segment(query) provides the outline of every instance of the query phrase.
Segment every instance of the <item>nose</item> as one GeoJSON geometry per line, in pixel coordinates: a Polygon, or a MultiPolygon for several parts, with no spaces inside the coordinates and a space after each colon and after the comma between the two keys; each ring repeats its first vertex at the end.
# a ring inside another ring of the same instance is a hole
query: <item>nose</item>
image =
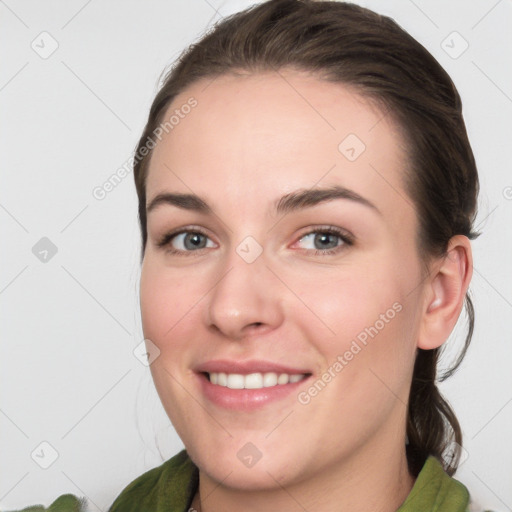
{"type": "Polygon", "coordinates": [[[283,293],[282,285],[272,272],[267,268],[263,254],[250,264],[244,261],[234,250],[221,276],[217,281],[208,297],[208,305],[205,309],[206,323],[209,330],[222,333],[225,338],[238,341],[256,334],[263,334],[277,328],[283,321],[283,303],[280,299],[283,293]]]}

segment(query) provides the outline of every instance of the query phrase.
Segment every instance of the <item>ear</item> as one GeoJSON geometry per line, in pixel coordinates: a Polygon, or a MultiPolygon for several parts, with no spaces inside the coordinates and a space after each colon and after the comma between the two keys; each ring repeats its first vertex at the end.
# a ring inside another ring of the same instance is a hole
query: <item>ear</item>
{"type": "Polygon", "coordinates": [[[447,249],[447,255],[441,258],[431,265],[432,270],[425,287],[424,303],[417,344],[418,348],[428,350],[440,347],[448,338],[456,324],[464,304],[465,295],[470,283],[473,271],[473,264],[470,240],[465,235],[456,235],[450,239],[447,249]]]}

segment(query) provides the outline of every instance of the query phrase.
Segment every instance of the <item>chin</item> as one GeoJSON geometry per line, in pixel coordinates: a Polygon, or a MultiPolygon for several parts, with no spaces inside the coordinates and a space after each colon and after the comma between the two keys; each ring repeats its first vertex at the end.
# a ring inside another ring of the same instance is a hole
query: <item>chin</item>
{"type": "Polygon", "coordinates": [[[243,438],[227,438],[223,444],[220,440],[213,450],[211,444],[201,446],[201,443],[190,446],[186,443],[188,453],[192,460],[201,471],[217,482],[222,482],[223,486],[246,491],[258,491],[274,489],[282,485],[288,485],[293,481],[301,479],[299,462],[304,463],[304,453],[300,448],[285,444],[285,440],[276,438],[275,442],[270,443],[268,439],[254,442],[246,441],[250,436],[243,438]],[[300,460],[295,461],[294,456],[300,455],[300,460]]]}
{"type": "Polygon", "coordinates": [[[275,459],[271,461],[263,462],[263,458],[252,467],[246,467],[242,464],[233,464],[230,460],[223,463],[219,462],[207,465],[201,469],[213,479],[221,483],[225,486],[242,491],[261,491],[273,489],[277,487],[289,485],[291,481],[296,479],[297,475],[297,468],[288,462],[275,459]]]}

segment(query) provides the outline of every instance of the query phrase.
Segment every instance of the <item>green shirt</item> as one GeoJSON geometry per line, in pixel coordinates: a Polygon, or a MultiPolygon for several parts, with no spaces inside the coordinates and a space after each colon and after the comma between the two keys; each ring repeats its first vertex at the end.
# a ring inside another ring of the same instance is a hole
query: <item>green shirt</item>
{"type": "MultiPolygon", "coordinates": [[[[187,512],[197,491],[199,480],[199,471],[187,454],[186,450],[183,450],[164,463],[146,472],[127,485],[117,497],[107,512],[187,512]]],[[[408,496],[396,512],[467,512],[469,505],[469,492],[463,484],[448,475],[435,457],[429,456],[415,482],[408,496]]],[[[15,512],[84,512],[86,499],[67,494],[61,496],[46,509],[42,506],[32,506],[15,512]]]]}

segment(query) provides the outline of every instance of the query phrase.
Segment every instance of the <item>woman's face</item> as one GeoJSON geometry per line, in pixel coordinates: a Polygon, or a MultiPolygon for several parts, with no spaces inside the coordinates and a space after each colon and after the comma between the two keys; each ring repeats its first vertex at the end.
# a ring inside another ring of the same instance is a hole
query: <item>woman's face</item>
{"type": "Polygon", "coordinates": [[[164,119],[176,116],[152,154],[147,181],[147,206],[160,194],[184,194],[188,197],[160,200],[147,214],[148,239],[142,269],[140,293],[143,329],[150,354],[157,355],[150,367],[162,404],[194,462],[211,478],[231,486],[248,489],[275,487],[303,480],[349,460],[372,460],[403,449],[407,400],[414,359],[423,298],[420,264],[415,246],[417,219],[402,182],[406,162],[401,140],[389,117],[346,87],[290,70],[242,77],[226,76],[193,84],[174,100],[164,119]],[[169,233],[177,233],[164,247],[157,244],[169,233]],[[236,374],[214,377],[211,383],[205,372],[236,374]],[[280,374],[295,375],[290,383],[285,376],[276,381],[280,374]]]}

